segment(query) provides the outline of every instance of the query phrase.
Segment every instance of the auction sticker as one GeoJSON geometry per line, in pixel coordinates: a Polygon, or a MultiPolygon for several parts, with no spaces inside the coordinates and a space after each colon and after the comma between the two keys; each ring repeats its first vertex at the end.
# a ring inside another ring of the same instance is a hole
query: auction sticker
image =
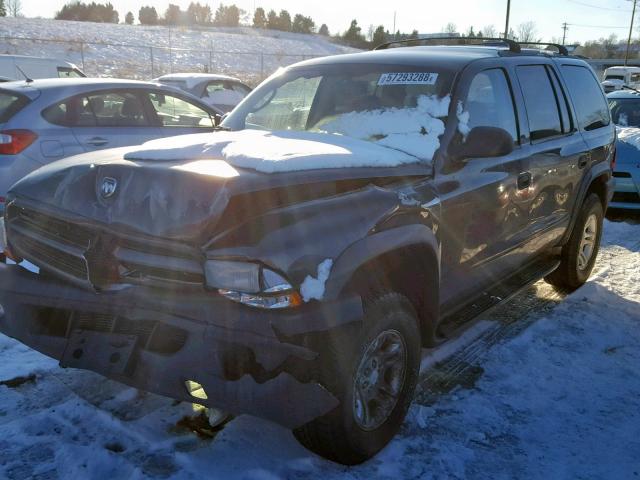
{"type": "Polygon", "coordinates": [[[397,73],[392,72],[388,73],[385,73],[381,75],[378,82],[378,86],[391,85],[412,85],[416,84],[421,85],[433,85],[437,82],[438,74],[436,73],[410,72],[401,72],[397,73]]]}

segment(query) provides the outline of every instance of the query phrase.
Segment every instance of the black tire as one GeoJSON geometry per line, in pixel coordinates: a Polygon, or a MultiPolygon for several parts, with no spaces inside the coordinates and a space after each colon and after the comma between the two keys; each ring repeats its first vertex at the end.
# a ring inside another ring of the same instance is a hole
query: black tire
{"type": "Polygon", "coordinates": [[[557,287],[568,290],[575,290],[587,281],[594,267],[599,249],[601,239],[604,213],[600,198],[595,194],[590,194],[583,204],[569,240],[562,250],[560,266],[544,279],[549,283],[557,287]],[[593,249],[587,262],[581,265],[580,255],[582,248],[582,241],[587,227],[587,223],[592,216],[595,216],[597,230],[595,234],[593,249]]]}
{"type": "Polygon", "coordinates": [[[350,334],[344,333],[333,338],[322,353],[320,380],[340,401],[340,405],[329,413],[295,430],[294,435],[303,446],[327,459],[346,465],[360,464],[375,455],[393,438],[402,424],[412,400],[419,373],[421,354],[420,333],[417,316],[413,307],[406,297],[395,293],[387,293],[365,302],[365,317],[361,328],[350,334]],[[377,417],[386,419],[380,425],[371,429],[365,429],[358,423],[354,401],[356,372],[375,341],[389,334],[395,339],[401,338],[405,349],[404,361],[395,363],[404,365],[402,380],[398,382],[397,394],[394,406],[387,407],[390,414],[377,417]]]}

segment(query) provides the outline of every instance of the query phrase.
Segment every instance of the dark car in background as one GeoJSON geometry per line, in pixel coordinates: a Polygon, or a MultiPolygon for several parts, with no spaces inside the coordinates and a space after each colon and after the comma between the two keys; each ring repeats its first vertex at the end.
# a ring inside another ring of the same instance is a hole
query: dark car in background
{"type": "Polygon", "coordinates": [[[0,331],[72,367],[89,369],[132,386],[206,406],[268,418],[291,429],[302,444],[324,457],[347,464],[361,463],[381,450],[398,431],[412,400],[419,374],[422,347],[435,347],[458,335],[466,322],[540,277],[561,288],[576,289],[588,279],[597,257],[605,211],[611,197],[615,131],[602,89],[588,63],[565,54],[523,48],[513,41],[491,39],[478,46],[414,46],[347,55],[311,60],[289,67],[261,85],[230,113],[217,133],[178,137],[73,157],[35,171],[10,189],[5,217],[10,258],[27,260],[41,268],[38,275],[15,265],[0,265],[0,331]]]}

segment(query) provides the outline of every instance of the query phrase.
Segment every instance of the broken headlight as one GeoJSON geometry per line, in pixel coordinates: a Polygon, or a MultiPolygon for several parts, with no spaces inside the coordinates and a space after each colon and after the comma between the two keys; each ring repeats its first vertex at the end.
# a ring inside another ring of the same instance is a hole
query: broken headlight
{"type": "Polygon", "coordinates": [[[283,276],[258,264],[243,262],[210,260],[205,263],[205,273],[207,286],[218,290],[220,294],[229,299],[242,304],[258,308],[273,309],[285,308],[297,306],[303,302],[301,296],[283,276]]]}

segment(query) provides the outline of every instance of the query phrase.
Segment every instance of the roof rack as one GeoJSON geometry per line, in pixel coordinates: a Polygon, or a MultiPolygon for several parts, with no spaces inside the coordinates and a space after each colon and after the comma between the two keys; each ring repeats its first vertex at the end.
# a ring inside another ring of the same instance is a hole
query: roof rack
{"type": "Polygon", "coordinates": [[[499,38],[477,37],[472,38],[468,37],[434,37],[432,38],[420,38],[396,40],[376,46],[373,50],[384,50],[395,45],[400,45],[414,46],[430,44],[436,44],[447,45],[442,41],[453,41],[458,45],[498,46],[506,46],[512,53],[520,53],[521,49],[520,45],[512,39],[499,38]]]}
{"type": "Polygon", "coordinates": [[[570,55],[569,54],[568,49],[563,45],[558,44],[554,43],[540,42],[518,42],[520,46],[521,45],[537,45],[544,46],[544,45],[553,47],[557,49],[559,55],[566,56],[570,55]]]}

